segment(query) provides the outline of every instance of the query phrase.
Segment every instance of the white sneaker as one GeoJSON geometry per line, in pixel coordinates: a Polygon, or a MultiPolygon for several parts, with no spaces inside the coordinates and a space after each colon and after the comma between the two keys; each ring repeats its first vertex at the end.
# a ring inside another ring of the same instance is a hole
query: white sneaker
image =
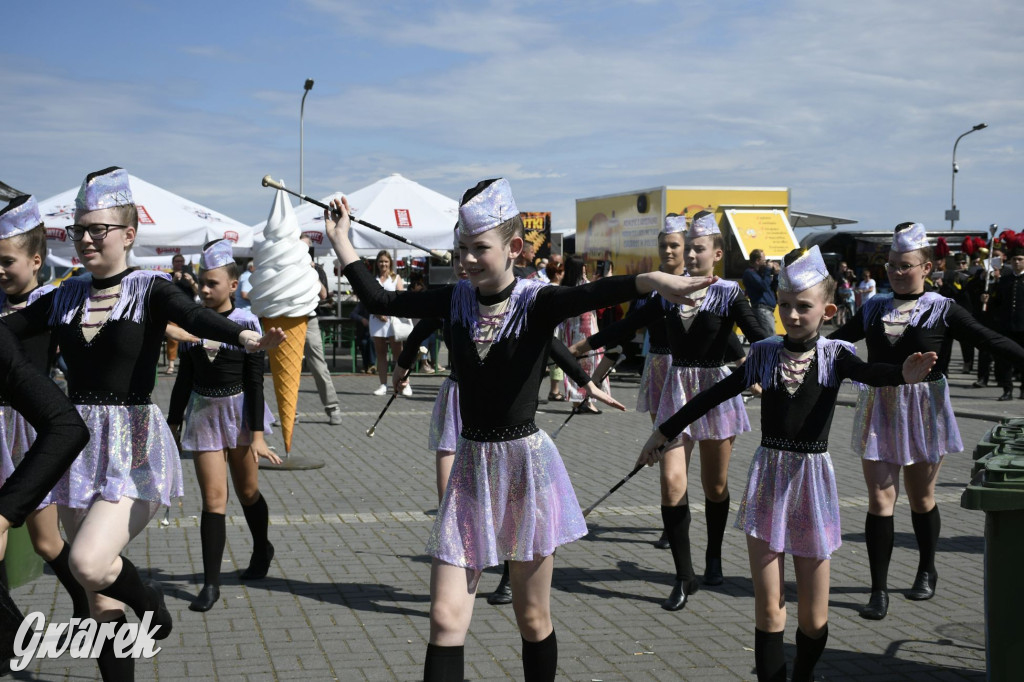
{"type": "Polygon", "coordinates": [[[388,384],[381,384],[379,388],[373,391],[373,395],[380,396],[386,395],[388,391],[388,384]]]}
{"type": "Polygon", "coordinates": [[[403,397],[411,397],[413,394],[413,392],[410,385],[407,385],[403,388],[401,393],[403,397]]]}

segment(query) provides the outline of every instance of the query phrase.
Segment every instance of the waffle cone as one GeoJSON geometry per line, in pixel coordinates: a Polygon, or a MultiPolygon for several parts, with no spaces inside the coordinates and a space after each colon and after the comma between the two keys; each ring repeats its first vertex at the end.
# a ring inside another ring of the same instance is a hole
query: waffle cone
{"type": "Polygon", "coordinates": [[[271,367],[275,393],[286,452],[290,453],[291,449],[294,421],[296,414],[303,355],[308,317],[268,317],[260,319],[264,329],[275,327],[283,329],[287,336],[286,340],[279,346],[268,351],[271,367]]]}

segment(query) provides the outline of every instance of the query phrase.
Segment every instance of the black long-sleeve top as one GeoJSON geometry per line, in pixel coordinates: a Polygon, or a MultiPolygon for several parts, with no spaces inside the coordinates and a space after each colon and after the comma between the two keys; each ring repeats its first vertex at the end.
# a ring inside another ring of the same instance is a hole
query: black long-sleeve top
{"type": "Polygon", "coordinates": [[[87,342],[81,328],[84,306],[73,294],[89,288],[90,278],[86,276],[74,283],[70,280],[57,289],[41,297],[26,308],[0,319],[18,337],[24,339],[50,328],[68,366],[68,394],[75,404],[148,405],[155,381],[161,343],[168,320],[197,336],[236,345],[243,327],[210,310],[199,306],[163,275],[139,271],[129,287],[127,279],[134,273],[129,270],[105,279],[91,279],[92,288],[105,289],[122,284],[121,296],[135,299],[125,302],[136,313],[124,315],[121,319],[108,319],[91,341],[87,342]]]}
{"type": "MultiPolygon", "coordinates": [[[[533,421],[537,406],[542,367],[551,345],[553,329],[562,320],[600,307],[632,300],[636,295],[636,276],[616,276],[575,287],[544,286],[537,291],[535,300],[527,312],[525,325],[517,336],[509,336],[493,343],[484,358],[480,359],[470,330],[452,319],[451,359],[459,377],[460,391],[460,412],[463,423],[463,435],[469,439],[496,441],[521,437],[537,431],[533,421]]],[[[423,318],[436,317],[452,318],[452,302],[455,286],[416,292],[389,292],[383,289],[359,261],[346,266],[345,274],[356,293],[371,313],[423,318]]],[[[494,305],[511,297],[515,282],[502,292],[488,296],[477,294],[477,300],[483,305],[494,305]]]]}
{"type": "MultiPolygon", "coordinates": [[[[40,371],[47,373],[54,363],[55,353],[55,347],[51,340],[51,335],[49,329],[43,331],[28,338],[21,340],[20,350],[24,358],[40,371]]],[[[47,286],[37,288],[27,294],[19,295],[4,295],[0,292],[0,317],[15,311],[3,310],[9,305],[18,305],[36,300],[39,296],[54,288],[47,286]]],[[[0,390],[0,404],[9,404],[7,397],[0,390]]]]}
{"type": "MultiPolygon", "coordinates": [[[[167,420],[169,424],[181,424],[191,391],[208,397],[220,397],[244,393],[243,406],[246,427],[251,431],[265,431],[263,373],[265,352],[249,353],[236,345],[226,344],[220,346],[212,361],[201,343],[182,344],[179,373],[173,386],[167,420]]],[[[262,333],[258,320],[249,309],[233,309],[219,314],[247,329],[262,333]]]]}
{"type": "Polygon", "coordinates": [[[8,328],[0,325],[0,391],[9,396],[11,407],[21,414],[37,432],[36,438],[19,465],[0,489],[0,514],[16,527],[22,525],[27,515],[36,509],[88,442],[89,432],[73,404],[48,376],[35,367],[20,351],[18,340],[8,328]]]}
{"type": "MultiPolygon", "coordinates": [[[[419,321],[413,328],[397,361],[398,366],[409,368],[415,362],[418,349],[424,340],[439,329],[443,330],[443,336],[446,347],[451,348],[451,327],[446,320],[439,318],[427,318],[419,321]]],[[[552,360],[559,367],[579,386],[584,387],[592,380],[562,341],[557,338],[553,338],[550,350],[552,360]]],[[[449,377],[452,381],[458,382],[457,374],[453,371],[449,377]]]]}
{"type": "MultiPolygon", "coordinates": [[[[825,357],[820,349],[815,353],[799,388],[792,394],[787,391],[779,375],[778,360],[767,370],[775,374],[775,381],[763,381],[764,375],[756,372],[759,359],[778,359],[768,350],[780,343],[776,338],[753,344],[748,355],[747,365],[687,402],[685,406],[658,427],[659,431],[671,441],[690,424],[721,403],[739,394],[747,387],[762,380],[761,443],[763,447],[799,452],[814,453],[827,451],[829,434],[837,395],[842,381],[848,379],[875,386],[899,385],[904,383],[901,365],[863,362],[846,348],[833,348],[834,360],[825,357]],[[832,362],[828,375],[834,378],[823,385],[819,378],[819,365],[823,362],[832,362]]],[[[781,344],[793,353],[805,352],[813,348],[817,339],[805,342],[795,342],[784,336],[781,344]]]]}
{"type": "Polygon", "coordinates": [[[889,343],[882,318],[891,301],[915,300],[922,295],[904,295],[894,298],[888,295],[875,296],[857,312],[855,316],[828,337],[853,343],[861,339],[866,341],[869,362],[901,364],[912,353],[935,351],[938,355],[938,360],[926,380],[937,380],[946,374],[951,354],[953,340],[965,341],[980,348],[986,348],[995,354],[1006,358],[1017,367],[1024,368],[1024,348],[980,323],[966,310],[948,299],[929,294],[936,300],[916,324],[908,324],[896,343],[889,343]]]}
{"type": "MultiPolygon", "coordinates": [[[[650,331],[661,319],[665,328],[668,346],[673,358],[673,365],[686,366],[717,367],[725,363],[728,349],[732,347],[735,355],[737,341],[732,331],[734,324],[738,324],[748,339],[753,342],[763,339],[765,335],[748,302],[734,283],[720,281],[708,288],[721,287],[731,298],[723,315],[702,306],[696,314],[687,330],[678,314],[678,306],[667,304],[659,297],[655,297],[635,309],[635,314],[628,316],[615,325],[588,338],[588,344],[593,348],[616,344],[629,339],[636,330],[645,325],[650,331]],[[736,286],[737,292],[730,292],[736,286]]],[[[652,335],[651,343],[652,351],[656,344],[652,335]]]]}

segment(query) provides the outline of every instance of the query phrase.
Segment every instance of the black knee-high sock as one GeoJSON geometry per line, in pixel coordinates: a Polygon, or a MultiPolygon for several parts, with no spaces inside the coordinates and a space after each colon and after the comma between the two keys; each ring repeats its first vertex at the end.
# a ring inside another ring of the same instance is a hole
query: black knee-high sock
{"type": "Polygon", "coordinates": [[[464,682],[464,646],[453,646],[445,647],[427,643],[427,653],[424,668],[424,682],[464,682]]]}
{"type": "Polygon", "coordinates": [[[824,650],[828,637],[828,627],[826,623],[823,633],[817,638],[811,638],[798,628],[796,635],[797,653],[794,661],[792,682],[812,682],[814,669],[824,650]]]}
{"type": "Polygon", "coordinates": [[[919,549],[919,561],[918,572],[925,571],[935,573],[934,561],[941,528],[941,520],[937,504],[929,512],[923,513],[912,512],[912,523],[919,549]]]}
{"type": "Polygon", "coordinates": [[[665,526],[676,571],[676,580],[690,580],[694,579],[689,537],[689,530],[691,518],[689,504],[685,504],[678,506],[661,506],[663,522],[665,526]]]}
{"type": "Polygon", "coordinates": [[[59,581],[71,597],[73,606],[73,617],[86,618],[90,614],[88,597],[84,588],[80,585],[71,572],[69,565],[70,545],[65,542],[58,556],[47,562],[59,581]]]}
{"type": "Polygon", "coordinates": [[[254,552],[265,552],[268,544],[267,532],[269,521],[269,512],[268,507],[261,493],[259,497],[252,505],[242,505],[244,515],[248,526],[252,535],[254,546],[253,548],[254,552]]]}
{"type": "Polygon", "coordinates": [[[724,533],[726,528],[729,514],[730,497],[726,495],[725,499],[719,502],[705,501],[705,513],[707,526],[708,540],[706,555],[706,559],[721,558],[724,533]]]}
{"type": "Polygon", "coordinates": [[[786,662],[783,644],[784,631],[774,632],[766,632],[755,628],[755,665],[758,682],[786,682],[786,662]]]}
{"type": "Polygon", "coordinates": [[[866,514],[865,530],[865,538],[869,562],[871,578],[871,591],[887,590],[887,575],[894,544],[894,522],[892,516],[879,516],[870,513],[866,514]]]}
{"type": "Polygon", "coordinates": [[[556,676],[558,653],[557,642],[555,632],[553,631],[549,636],[538,642],[529,642],[523,638],[522,658],[524,673],[524,680],[531,682],[540,682],[553,681],[556,676]]]}
{"type": "Polygon", "coordinates": [[[201,523],[200,530],[204,572],[204,585],[220,585],[220,573],[226,535],[225,524],[225,514],[203,511],[201,517],[201,523]]]}
{"type": "Polygon", "coordinates": [[[137,617],[141,620],[145,612],[154,608],[150,603],[150,598],[134,564],[122,555],[122,568],[118,576],[112,584],[96,592],[115,599],[124,603],[133,609],[137,617]]]}
{"type": "MultiPolygon", "coordinates": [[[[115,638],[105,640],[100,650],[97,662],[102,678],[105,682],[130,682],[135,680],[134,673],[135,663],[132,657],[118,658],[115,653],[115,638]]],[[[127,618],[123,615],[117,620],[113,621],[119,628],[127,623],[127,618]]]]}

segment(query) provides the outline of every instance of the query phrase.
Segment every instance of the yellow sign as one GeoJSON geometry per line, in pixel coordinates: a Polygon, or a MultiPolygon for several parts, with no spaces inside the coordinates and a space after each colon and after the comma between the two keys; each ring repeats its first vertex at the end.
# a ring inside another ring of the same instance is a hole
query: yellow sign
{"type": "Polygon", "coordinates": [[[756,249],[762,250],[767,259],[780,259],[792,250],[798,247],[798,243],[784,211],[780,210],[747,210],[727,209],[725,212],[744,257],[749,258],[750,253],[756,249]]]}

